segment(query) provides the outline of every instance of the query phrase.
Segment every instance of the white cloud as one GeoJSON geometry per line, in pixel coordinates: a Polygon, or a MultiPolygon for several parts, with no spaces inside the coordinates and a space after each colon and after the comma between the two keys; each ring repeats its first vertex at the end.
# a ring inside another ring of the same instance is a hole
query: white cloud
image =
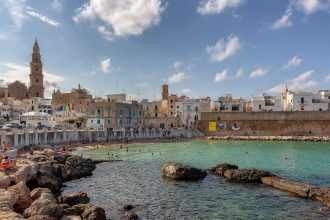
{"type": "Polygon", "coordinates": [[[185,64],[183,62],[178,60],[179,61],[175,61],[175,64],[174,62],[173,66],[175,69],[179,69],[185,64]]]}
{"type": "Polygon", "coordinates": [[[287,86],[290,90],[295,91],[300,91],[311,88],[315,87],[319,84],[316,81],[312,80],[308,80],[312,75],[314,72],[315,71],[311,70],[303,73],[292,79],[287,81],[287,82],[279,84],[268,90],[268,92],[273,93],[279,93],[283,92],[286,87],[287,86]]]}
{"type": "Polygon", "coordinates": [[[59,27],[60,25],[60,23],[43,15],[40,14],[33,10],[31,9],[33,8],[28,7],[27,15],[28,13],[29,15],[38,19],[50,25],[55,27],[59,27]]]}
{"type": "Polygon", "coordinates": [[[239,78],[243,76],[244,74],[243,70],[240,68],[236,73],[236,78],[239,78]]]}
{"type": "Polygon", "coordinates": [[[140,89],[146,88],[145,87],[149,84],[146,82],[139,82],[141,83],[137,83],[136,86],[137,87],[140,89]]]}
{"type": "Polygon", "coordinates": [[[183,88],[182,92],[185,96],[186,95],[192,92],[192,90],[188,88],[184,89],[183,88]]]}
{"type": "Polygon", "coordinates": [[[98,32],[101,33],[104,39],[111,41],[114,39],[114,35],[113,32],[112,32],[108,30],[107,29],[105,26],[99,26],[98,28],[98,32]]]}
{"type": "Polygon", "coordinates": [[[19,29],[21,28],[23,23],[26,18],[25,14],[24,13],[26,7],[25,0],[2,0],[2,2],[7,9],[15,26],[15,28],[19,29]]]}
{"type": "Polygon", "coordinates": [[[257,69],[250,73],[249,77],[251,78],[255,78],[263,76],[269,71],[267,70],[265,70],[260,68],[258,69],[257,69]]]}
{"type": "Polygon", "coordinates": [[[230,57],[233,56],[241,49],[242,45],[242,44],[237,36],[230,35],[227,39],[227,43],[224,39],[219,40],[215,45],[211,46],[207,46],[206,50],[210,55],[211,60],[213,61],[217,61],[221,62],[230,57]]]}
{"type": "Polygon", "coordinates": [[[110,72],[111,64],[111,59],[109,58],[105,58],[105,59],[100,61],[100,66],[103,73],[108,73],[110,72]]]}
{"type": "Polygon", "coordinates": [[[330,81],[330,74],[326,76],[325,79],[326,81],[330,81]]]}
{"type": "Polygon", "coordinates": [[[308,15],[313,13],[319,10],[322,10],[327,8],[328,7],[328,3],[327,5],[326,1],[318,0],[296,0],[295,3],[296,7],[301,10],[306,14],[308,15]]]}
{"type": "Polygon", "coordinates": [[[272,29],[278,29],[290,27],[293,25],[293,22],[291,21],[292,11],[293,10],[289,9],[283,14],[283,16],[275,21],[272,26],[272,29]]]}
{"type": "Polygon", "coordinates": [[[60,0],[53,0],[52,6],[54,10],[58,12],[62,12],[62,6],[60,0]]]}
{"type": "MultiPolygon", "coordinates": [[[[28,64],[21,64],[4,62],[0,62],[0,79],[2,79],[4,84],[7,84],[15,81],[19,79],[20,81],[24,83],[28,86],[27,82],[29,82],[29,76],[30,68],[28,64]]],[[[43,74],[44,74],[45,93],[45,97],[51,97],[52,92],[56,88],[58,84],[65,81],[65,77],[63,77],[53,73],[51,73],[45,70],[43,74]]]]}
{"type": "Polygon", "coordinates": [[[132,35],[139,35],[143,33],[146,29],[159,24],[161,18],[161,14],[165,9],[166,6],[162,4],[161,0],[93,0],[89,0],[89,1],[76,10],[76,14],[73,18],[76,24],[83,20],[94,20],[99,19],[112,29],[115,36],[124,37],[132,35]]]}
{"type": "Polygon", "coordinates": [[[295,56],[289,60],[288,63],[283,66],[284,69],[287,69],[292,67],[299,66],[302,61],[302,59],[297,56],[295,56]]]}
{"type": "Polygon", "coordinates": [[[197,11],[198,13],[204,15],[215,14],[219,14],[226,10],[227,9],[232,8],[236,8],[243,4],[246,1],[244,0],[204,0],[200,1],[197,11]]]}
{"type": "Polygon", "coordinates": [[[227,79],[228,75],[228,69],[223,70],[222,72],[216,73],[214,80],[216,82],[221,82],[227,79]]]}
{"type": "Polygon", "coordinates": [[[167,83],[170,84],[178,83],[188,79],[190,77],[188,76],[183,72],[180,72],[176,74],[172,74],[167,80],[167,83]]]}

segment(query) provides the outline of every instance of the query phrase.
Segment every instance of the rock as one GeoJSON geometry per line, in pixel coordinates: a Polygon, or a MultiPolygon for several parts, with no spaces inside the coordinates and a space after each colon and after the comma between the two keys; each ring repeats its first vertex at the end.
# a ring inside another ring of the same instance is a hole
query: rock
{"type": "Polygon", "coordinates": [[[92,175],[92,171],[96,168],[96,166],[92,160],[87,158],[88,159],[77,156],[70,156],[66,161],[63,169],[63,173],[67,176],[67,180],[77,179],[83,177],[89,176],[92,175]]]}
{"type": "Polygon", "coordinates": [[[3,211],[13,211],[14,209],[14,205],[16,202],[16,197],[14,193],[13,192],[2,189],[0,189],[0,210],[3,211]]]}
{"type": "Polygon", "coordinates": [[[50,157],[58,154],[58,152],[57,152],[52,149],[44,149],[43,152],[43,154],[47,156],[48,157],[50,157]]]}
{"type": "Polygon", "coordinates": [[[35,215],[30,217],[29,216],[28,220],[54,220],[54,217],[49,216],[45,215],[35,215]]]}
{"type": "Polygon", "coordinates": [[[17,184],[8,188],[8,191],[10,191],[14,193],[16,197],[16,201],[14,205],[14,211],[19,213],[23,213],[24,210],[29,207],[32,202],[32,199],[30,195],[30,191],[25,184],[26,183],[21,182],[17,184]]]}
{"type": "Polygon", "coordinates": [[[25,218],[29,218],[33,216],[40,215],[44,215],[57,218],[61,218],[63,215],[63,211],[61,207],[57,204],[55,199],[52,194],[48,193],[42,193],[40,197],[31,204],[29,208],[25,210],[23,214],[25,218]]]}
{"type": "Polygon", "coordinates": [[[125,219],[127,220],[138,219],[138,217],[136,213],[132,212],[126,212],[125,215],[125,219]]]}
{"type": "Polygon", "coordinates": [[[309,195],[309,193],[312,187],[311,185],[302,183],[296,182],[289,180],[284,179],[280,177],[274,176],[272,177],[264,177],[261,179],[262,183],[266,184],[267,185],[272,186],[275,188],[290,192],[302,197],[308,197],[309,195]]]}
{"type": "Polygon", "coordinates": [[[40,187],[44,188],[48,188],[53,192],[58,192],[62,181],[62,179],[55,176],[55,170],[53,166],[50,162],[47,162],[43,163],[38,163],[39,166],[37,178],[36,179],[40,187]]]}
{"type": "Polygon", "coordinates": [[[247,183],[261,183],[261,178],[264,177],[275,176],[269,172],[265,171],[262,171],[254,169],[229,169],[224,172],[224,177],[229,180],[234,182],[247,183]]]}
{"type": "Polygon", "coordinates": [[[127,211],[134,209],[134,206],[129,204],[128,205],[124,205],[124,210],[128,210],[127,211]]]}
{"type": "Polygon", "coordinates": [[[91,220],[106,220],[105,210],[100,207],[96,206],[92,206],[88,208],[81,214],[82,219],[91,220]]]}
{"type": "Polygon", "coordinates": [[[309,194],[309,198],[315,200],[319,201],[325,204],[326,206],[330,208],[330,188],[311,188],[309,194]]]}
{"type": "Polygon", "coordinates": [[[53,173],[55,177],[63,179],[61,178],[63,178],[63,174],[62,170],[64,169],[64,165],[62,164],[53,164],[54,169],[54,173],[53,173]]]}
{"type": "Polygon", "coordinates": [[[62,154],[58,154],[50,157],[51,160],[55,160],[56,161],[60,164],[65,164],[66,160],[72,155],[68,154],[60,153],[62,154]]]}
{"type": "Polygon", "coordinates": [[[224,164],[219,164],[214,167],[210,168],[208,171],[213,174],[221,176],[223,176],[225,171],[229,169],[238,169],[238,166],[226,163],[222,163],[224,164]]]}
{"type": "Polygon", "coordinates": [[[17,172],[15,172],[12,176],[16,184],[22,181],[25,183],[31,180],[36,178],[38,172],[38,168],[37,164],[33,163],[22,166],[17,172]]]}
{"type": "Polygon", "coordinates": [[[11,211],[4,211],[0,210],[0,219],[3,220],[19,220],[26,219],[23,216],[15,212],[11,211]]]}
{"type": "Polygon", "coordinates": [[[40,155],[36,155],[36,153],[35,151],[33,155],[28,155],[26,158],[31,161],[36,162],[44,162],[48,161],[48,157],[47,156],[42,154],[40,155]]]}
{"type": "Polygon", "coordinates": [[[74,205],[81,204],[85,204],[90,202],[90,200],[86,193],[82,192],[73,192],[59,197],[58,199],[60,203],[66,203],[72,206],[74,205]]]}
{"type": "MultiPolygon", "coordinates": [[[[67,215],[81,215],[84,211],[93,206],[93,205],[89,203],[87,204],[82,204],[74,205],[73,207],[69,206],[69,207],[66,206],[62,209],[64,209],[64,214],[67,215]]],[[[62,205],[59,206],[63,207],[62,205]]]]}
{"type": "Polygon", "coordinates": [[[66,215],[62,217],[61,220],[81,220],[81,217],[78,215],[66,215]]]}
{"type": "Polygon", "coordinates": [[[0,177],[0,189],[5,189],[9,186],[11,182],[11,178],[8,176],[4,176],[0,177]]]}
{"type": "Polygon", "coordinates": [[[42,193],[48,193],[52,195],[52,193],[50,189],[46,188],[36,188],[32,190],[30,194],[31,197],[33,201],[37,199],[41,196],[42,193]]]}
{"type": "Polygon", "coordinates": [[[169,162],[162,167],[163,175],[168,178],[175,180],[195,180],[202,179],[207,175],[206,171],[196,168],[186,165],[184,165],[180,163],[175,163],[169,162]]]}

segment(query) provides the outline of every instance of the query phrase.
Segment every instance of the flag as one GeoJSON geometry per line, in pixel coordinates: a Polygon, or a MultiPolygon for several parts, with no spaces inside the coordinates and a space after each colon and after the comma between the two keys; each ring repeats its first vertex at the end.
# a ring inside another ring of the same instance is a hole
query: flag
{"type": "Polygon", "coordinates": [[[58,112],[63,111],[64,111],[64,106],[62,105],[58,105],[57,108],[58,106],[57,111],[60,111],[58,112]]]}
{"type": "Polygon", "coordinates": [[[68,111],[68,106],[66,105],[64,105],[64,110],[63,108],[64,112],[66,112],[68,111]]]}

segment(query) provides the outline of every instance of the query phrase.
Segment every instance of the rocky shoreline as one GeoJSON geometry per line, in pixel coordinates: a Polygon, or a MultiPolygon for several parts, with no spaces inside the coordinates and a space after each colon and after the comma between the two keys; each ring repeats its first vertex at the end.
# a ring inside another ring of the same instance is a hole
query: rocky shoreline
{"type": "Polygon", "coordinates": [[[206,138],[209,140],[234,140],[253,141],[293,141],[320,142],[330,142],[330,136],[244,136],[232,135],[229,135],[225,136],[210,136],[206,138]]]}
{"type": "MultiPolygon", "coordinates": [[[[314,200],[321,202],[330,209],[330,187],[325,187],[321,188],[308,184],[294,181],[286,179],[266,171],[254,169],[240,169],[235,165],[224,163],[223,164],[219,164],[207,170],[208,173],[222,177],[227,180],[232,182],[245,184],[247,183],[260,184],[264,184],[277,189],[293,193],[297,196],[314,200]]],[[[162,168],[163,176],[170,179],[175,180],[186,180],[190,181],[203,179],[206,175],[206,171],[201,169],[178,163],[169,162],[165,164],[162,168]]]]}
{"type": "Polygon", "coordinates": [[[8,219],[51,220],[55,219],[68,220],[77,220],[81,219],[96,220],[106,220],[105,210],[100,207],[91,204],[87,194],[83,192],[75,192],[65,195],[61,195],[61,189],[63,182],[92,175],[93,170],[96,168],[96,163],[109,161],[95,161],[66,153],[57,152],[51,149],[45,149],[41,151],[36,151],[31,155],[27,155],[21,156],[18,160],[16,170],[7,170],[2,172],[0,178],[0,219],[8,219]]]}

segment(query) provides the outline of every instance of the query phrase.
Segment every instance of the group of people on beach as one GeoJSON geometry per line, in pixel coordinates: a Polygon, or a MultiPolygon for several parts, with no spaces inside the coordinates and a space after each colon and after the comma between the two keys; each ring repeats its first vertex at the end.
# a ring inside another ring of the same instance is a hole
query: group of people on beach
{"type": "Polygon", "coordinates": [[[1,151],[0,158],[1,162],[0,165],[0,169],[6,169],[12,166],[15,167],[16,165],[16,159],[10,159],[7,154],[10,150],[10,142],[7,142],[3,141],[1,147],[1,151]]]}

